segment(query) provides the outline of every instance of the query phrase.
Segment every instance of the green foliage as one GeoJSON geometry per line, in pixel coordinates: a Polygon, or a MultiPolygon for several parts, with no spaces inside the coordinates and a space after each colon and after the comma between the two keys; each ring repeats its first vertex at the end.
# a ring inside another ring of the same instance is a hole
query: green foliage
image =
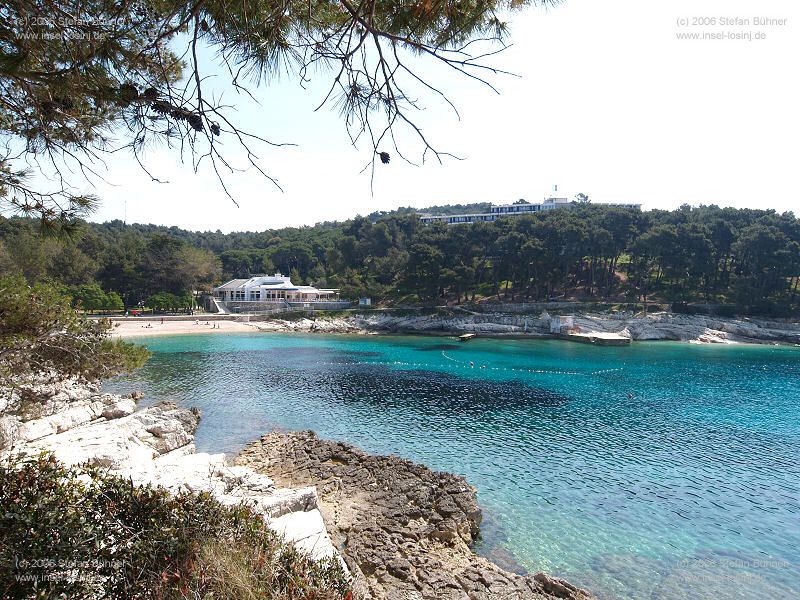
{"type": "Polygon", "coordinates": [[[43,284],[29,286],[21,276],[0,278],[0,385],[17,385],[43,374],[54,378],[77,377],[93,380],[108,377],[137,368],[145,362],[149,355],[145,348],[117,340],[108,339],[111,324],[105,320],[89,320],[78,315],[70,303],[70,298],[54,286],[43,284]]]}
{"type": "Polygon", "coordinates": [[[10,458],[0,469],[0,598],[156,598],[160,599],[197,598],[287,600],[294,598],[314,598],[318,600],[343,600],[349,596],[349,584],[338,562],[332,559],[316,563],[281,541],[260,516],[243,506],[224,506],[209,495],[183,493],[173,497],[163,489],[133,486],[130,482],[92,466],[66,468],[49,456],[32,459],[10,458]]]}
{"type": "Polygon", "coordinates": [[[162,291],[181,297],[192,291],[210,290],[211,284],[221,278],[221,261],[215,253],[208,249],[195,246],[185,240],[160,230],[149,235],[143,235],[132,228],[117,227],[118,222],[102,226],[83,224],[70,240],[58,240],[40,237],[35,222],[27,219],[6,220],[0,217],[0,274],[22,273],[30,283],[57,282],[70,288],[72,294],[85,310],[123,310],[125,306],[135,306],[147,297],[162,291]]]}
{"type": "Polygon", "coordinates": [[[149,297],[145,302],[145,306],[159,312],[179,311],[180,310],[192,307],[192,297],[188,294],[184,294],[179,296],[166,292],[160,292],[149,297]]]}
{"type": "MultiPolygon", "coordinates": [[[[648,212],[584,203],[571,208],[468,225],[421,224],[417,216],[406,209],[341,222],[257,232],[192,232],[150,225],[86,224],[82,235],[71,243],[98,268],[92,277],[103,290],[117,290],[130,307],[163,291],[178,297],[193,289],[209,289],[212,283],[277,270],[292,275],[294,282],[341,289],[343,298],[371,297],[375,302],[435,304],[487,300],[520,302],[565,299],[645,303],[701,303],[735,304],[739,312],[776,314],[797,309],[800,302],[800,222],[792,213],[778,214],[773,211],[704,207],[648,212]]],[[[0,233],[7,241],[6,264],[45,279],[58,277],[50,259],[57,251],[42,253],[40,239],[31,233],[31,222],[17,219],[0,223],[0,233]]]]}
{"type": "Polygon", "coordinates": [[[106,294],[106,302],[105,309],[111,311],[120,311],[124,310],[124,303],[121,297],[118,293],[112,291],[106,294]]]}
{"type": "Polygon", "coordinates": [[[124,305],[120,296],[115,292],[105,293],[97,283],[76,286],[70,290],[70,294],[73,300],[73,306],[80,309],[90,311],[96,310],[119,311],[124,309],[124,305]]]}

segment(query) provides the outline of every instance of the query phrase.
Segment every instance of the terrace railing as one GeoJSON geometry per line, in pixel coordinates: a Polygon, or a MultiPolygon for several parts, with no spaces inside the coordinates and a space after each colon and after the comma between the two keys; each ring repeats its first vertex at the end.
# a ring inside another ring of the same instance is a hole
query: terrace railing
{"type": "Polygon", "coordinates": [[[233,301],[223,301],[217,300],[216,304],[227,313],[236,314],[258,314],[262,315],[277,314],[301,310],[311,311],[318,310],[341,310],[351,308],[353,304],[348,301],[314,301],[310,302],[294,301],[243,301],[239,300],[233,301]]]}

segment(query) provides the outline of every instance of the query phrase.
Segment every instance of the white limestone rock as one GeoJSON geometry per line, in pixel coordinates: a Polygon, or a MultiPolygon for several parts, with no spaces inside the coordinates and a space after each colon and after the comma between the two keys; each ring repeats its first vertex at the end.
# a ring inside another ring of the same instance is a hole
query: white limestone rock
{"type": "Polygon", "coordinates": [[[199,422],[199,414],[177,408],[173,403],[165,403],[133,414],[130,422],[136,424],[138,438],[152,447],[159,454],[163,454],[192,442],[194,432],[199,422]]]}
{"type": "Polygon", "coordinates": [[[292,512],[269,521],[269,527],[282,536],[287,541],[291,542],[300,550],[306,553],[316,560],[335,557],[339,556],[328,535],[320,509],[315,510],[292,512]]]}
{"type": "Polygon", "coordinates": [[[16,444],[19,439],[19,420],[16,416],[8,415],[0,417],[0,451],[8,450],[9,449],[16,444]]]}
{"type": "MultiPolygon", "coordinates": [[[[779,342],[800,344],[800,323],[767,321],[754,319],[734,319],[696,315],[686,315],[663,312],[638,315],[630,312],[596,314],[578,313],[574,315],[576,326],[584,333],[616,333],[635,340],[660,340],[693,341],[708,343],[759,342],[779,342]]],[[[550,315],[544,310],[539,317],[519,314],[487,313],[450,317],[434,315],[398,316],[383,313],[366,315],[357,315],[340,320],[340,329],[349,326],[362,331],[439,331],[456,333],[464,331],[491,334],[548,334],[550,315]]],[[[335,330],[335,325],[325,325],[330,330],[335,330]]],[[[322,331],[322,326],[318,320],[316,328],[322,331]]]]}
{"type": "Polygon", "coordinates": [[[130,398],[124,398],[106,406],[102,413],[102,416],[107,419],[116,419],[133,414],[136,409],[136,404],[134,400],[130,398]]]}
{"type": "Polygon", "coordinates": [[[101,417],[106,407],[106,399],[91,401],[82,401],[67,405],[66,409],[42,418],[24,422],[20,428],[20,436],[27,441],[33,441],[51,435],[63,432],[101,417]]]}
{"type": "Polygon", "coordinates": [[[304,487],[302,488],[283,488],[277,489],[269,496],[263,496],[257,500],[258,510],[268,517],[276,518],[294,512],[304,512],[318,508],[318,499],[315,487],[304,487]]]}
{"type": "Polygon", "coordinates": [[[64,463],[71,465],[87,462],[119,470],[151,461],[157,456],[193,442],[193,437],[199,418],[188,410],[177,408],[174,404],[164,403],[143,410],[127,417],[113,420],[102,420],[48,436],[31,442],[26,449],[33,452],[51,451],[64,463]]]}

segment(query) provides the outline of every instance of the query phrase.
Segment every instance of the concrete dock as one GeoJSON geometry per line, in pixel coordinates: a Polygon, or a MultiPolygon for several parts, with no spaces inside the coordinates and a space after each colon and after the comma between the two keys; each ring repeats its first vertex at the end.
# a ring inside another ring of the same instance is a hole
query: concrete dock
{"type": "Polygon", "coordinates": [[[630,345],[631,339],[616,333],[602,332],[575,332],[573,333],[564,333],[557,336],[561,339],[569,340],[581,343],[590,344],[601,346],[623,346],[630,345]]]}

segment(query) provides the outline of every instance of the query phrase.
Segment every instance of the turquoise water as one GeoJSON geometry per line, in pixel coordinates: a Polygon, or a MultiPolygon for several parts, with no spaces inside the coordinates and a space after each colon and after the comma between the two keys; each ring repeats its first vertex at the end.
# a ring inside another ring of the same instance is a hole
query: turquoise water
{"type": "Polygon", "coordinates": [[[202,409],[203,417],[196,439],[199,450],[234,452],[269,429],[313,429],[322,437],[349,441],[371,452],[396,454],[438,469],[461,473],[478,489],[486,520],[478,550],[513,568],[548,571],[592,590],[601,599],[638,600],[800,598],[800,349],[769,346],[711,346],[670,343],[640,343],[624,348],[600,348],[558,341],[473,340],[462,345],[447,338],[244,334],[180,336],[142,340],[156,354],[135,376],[109,383],[114,391],[144,390],[148,402],[165,399],[202,409]]]}

